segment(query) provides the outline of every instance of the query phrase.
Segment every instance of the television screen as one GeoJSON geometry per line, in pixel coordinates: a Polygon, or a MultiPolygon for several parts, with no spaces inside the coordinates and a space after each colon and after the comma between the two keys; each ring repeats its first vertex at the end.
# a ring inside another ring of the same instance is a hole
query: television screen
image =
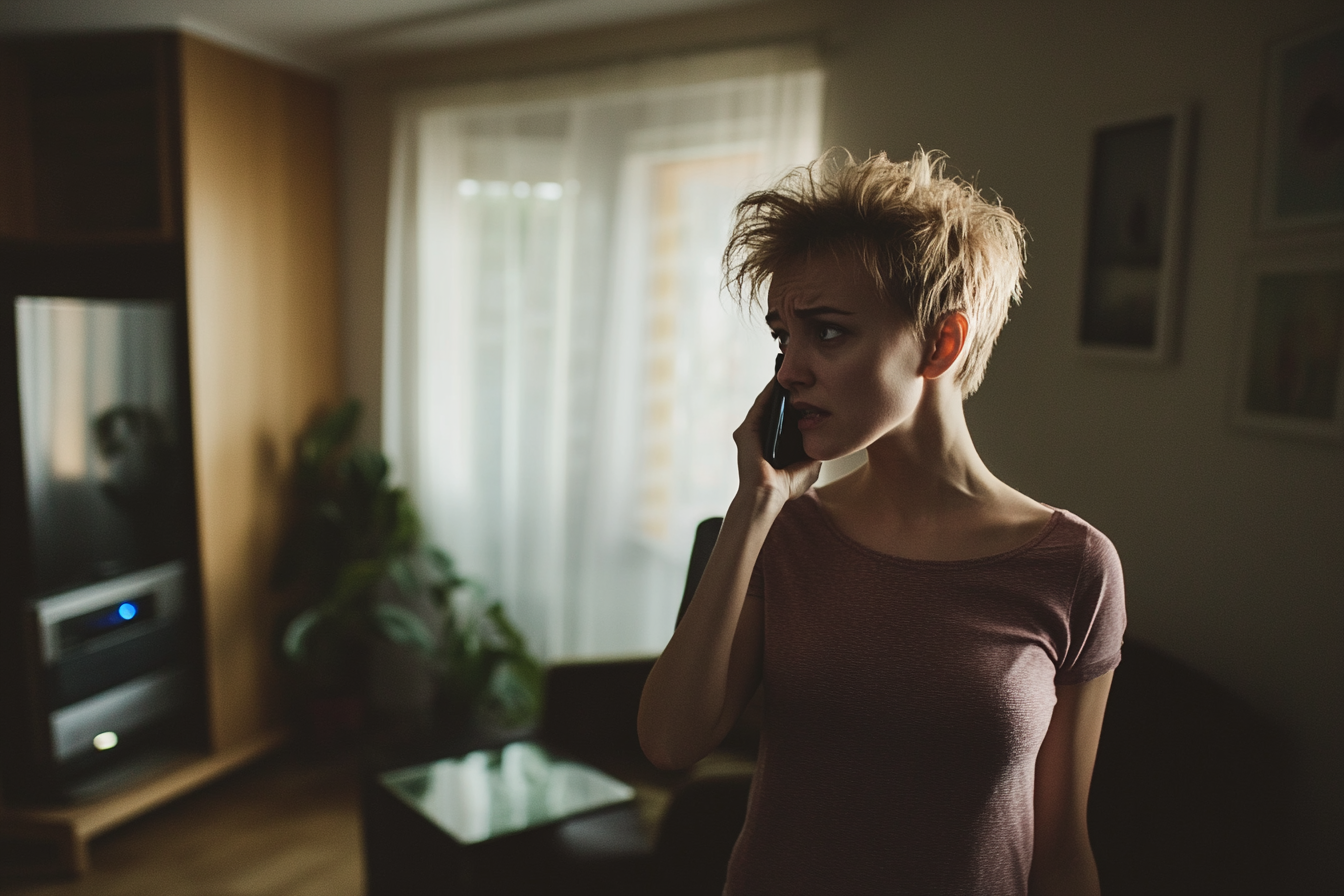
{"type": "Polygon", "coordinates": [[[171,301],[20,297],[15,300],[20,411],[25,478],[32,543],[31,587],[38,596],[186,555],[189,482],[177,372],[176,311],[171,301]]]}

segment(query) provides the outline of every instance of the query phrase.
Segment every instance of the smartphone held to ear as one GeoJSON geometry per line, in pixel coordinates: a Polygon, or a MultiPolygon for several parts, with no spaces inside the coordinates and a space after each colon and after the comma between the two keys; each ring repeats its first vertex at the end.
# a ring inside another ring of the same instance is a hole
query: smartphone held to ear
{"type": "MultiPolygon", "coordinates": [[[[781,469],[802,461],[810,460],[803,448],[801,433],[797,425],[798,417],[789,400],[788,392],[775,380],[761,428],[763,455],[773,468],[781,469]]],[[[775,362],[775,370],[777,374],[785,356],[779,353],[775,362]]]]}

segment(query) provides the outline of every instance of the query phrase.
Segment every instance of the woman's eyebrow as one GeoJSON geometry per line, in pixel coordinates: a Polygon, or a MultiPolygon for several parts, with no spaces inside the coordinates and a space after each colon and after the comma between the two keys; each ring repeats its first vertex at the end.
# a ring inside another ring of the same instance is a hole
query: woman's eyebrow
{"type": "MultiPolygon", "coordinates": [[[[810,318],[822,315],[830,314],[850,316],[856,312],[829,306],[816,306],[809,308],[796,308],[793,312],[794,316],[802,318],[810,318]]],[[[774,323],[780,321],[780,315],[778,311],[770,311],[765,318],[766,323],[774,323]]]]}

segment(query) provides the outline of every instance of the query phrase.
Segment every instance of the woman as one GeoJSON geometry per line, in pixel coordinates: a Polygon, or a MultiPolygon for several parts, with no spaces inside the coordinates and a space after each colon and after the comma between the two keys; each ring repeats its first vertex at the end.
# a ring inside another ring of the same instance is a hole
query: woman
{"type": "Polygon", "coordinates": [[[827,157],[740,203],[726,258],[730,286],[750,303],[768,283],[767,320],[785,355],[776,379],[789,393],[809,460],[778,471],[763,460],[759,430],[771,383],[736,432],[740,484],[694,599],[644,687],[638,731],[647,756],[660,768],[685,768],[717,747],[759,685],[764,684],[764,732],[746,822],[730,863],[726,893],[1091,894],[1099,890],[1086,828],[1087,794],[1112,671],[1117,666],[1125,617],[1119,559],[1107,538],[1075,515],[1036,502],[996,479],[974,450],[961,403],[977,387],[1022,275],[1023,230],[1009,211],[943,171],[941,160],[920,152],[909,163],[827,157]],[[842,457],[867,448],[867,465],[816,489],[821,460],[842,457]]]}

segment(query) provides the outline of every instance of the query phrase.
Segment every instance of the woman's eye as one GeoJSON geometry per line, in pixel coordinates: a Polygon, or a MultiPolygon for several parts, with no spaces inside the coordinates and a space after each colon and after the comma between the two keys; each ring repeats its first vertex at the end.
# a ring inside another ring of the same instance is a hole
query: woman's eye
{"type": "Polygon", "coordinates": [[[824,341],[833,339],[843,334],[843,331],[838,327],[827,325],[823,325],[818,328],[818,338],[824,341]]]}
{"type": "Polygon", "coordinates": [[[774,331],[771,336],[777,341],[779,347],[783,348],[788,342],[788,333],[781,331],[774,331]]]}

